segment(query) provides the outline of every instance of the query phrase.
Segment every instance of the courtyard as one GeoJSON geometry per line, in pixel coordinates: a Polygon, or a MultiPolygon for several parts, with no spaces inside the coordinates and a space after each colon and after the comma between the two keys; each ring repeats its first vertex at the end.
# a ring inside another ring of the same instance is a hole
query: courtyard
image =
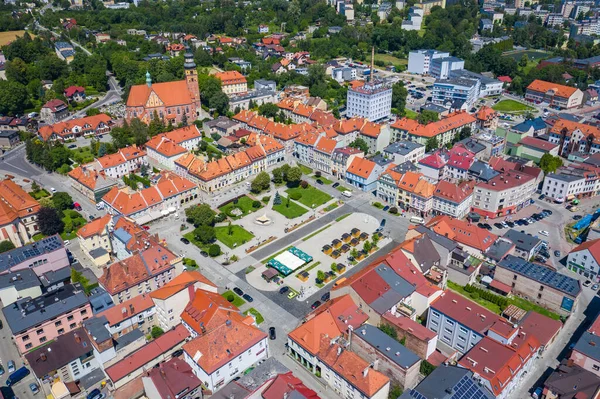
{"type": "Polygon", "coordinates": [[[375,217],[361,213],[353,213],[348,216],[332,222],[314,233],[299,240],[292,245],[257,262],[246,276],[247,281],[256,288],[263,291],[276,291],[286,286],[296,295],[297,300],[303,300],[341,276],[361,261],[368,258],[373,252],[390,242],[389,237],[372,238],[381,224],[375,217]]]}

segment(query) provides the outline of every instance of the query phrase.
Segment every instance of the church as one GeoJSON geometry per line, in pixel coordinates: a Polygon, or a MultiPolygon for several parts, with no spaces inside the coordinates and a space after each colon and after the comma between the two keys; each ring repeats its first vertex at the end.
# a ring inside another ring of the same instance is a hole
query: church
{"type": "Polygon", "coordinates": [[[139,119],[143,122],[148,124],[155,114],[167,124],[177,125],[184,120],[184,115],[189,123],[197,119],[201,111],[200,95],[197,72],[192,53],[188,48],[184,56],[185,80],[152,84],[150,72],[146,72],[146,84],[132,86],[127,100],[125,117],[128,122],[135,118],[139,119]]]}

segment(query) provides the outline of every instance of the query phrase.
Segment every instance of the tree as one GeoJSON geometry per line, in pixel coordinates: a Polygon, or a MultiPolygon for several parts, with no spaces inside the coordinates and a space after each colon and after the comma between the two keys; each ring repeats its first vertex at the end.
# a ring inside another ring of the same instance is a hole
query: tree
{"type": "Polygon", "coordinates": [[[540,160],[539,166],[544,172],[546,174],[555,172],[555,171],[564,164],[561,158],[552,155],[548,153],[545,153],[540,160]]]}
{"type": "Polygon", "coordinates": [[[251,189],[254,193],[258,193],[269,188],[270,184],[270,177],[268,173],[263,171],[258,174],[252,182],[251,185],[251,189]]]}
{"type": "Polygon", "coordinates": [[[290,185],[294,186],[298,185],[302,177],[302,170],[298,167],[292,167],[288,170],[287,175],[287,181],[290,185]]]}
{"type": "Polygon", "coordinates": [[[265,103],[259,106],[259,114],[264,116],[268,118],[275,118],[279,112],[279,108],[276,104],[272,103],[265,103]]]}
{"type": "Polygon", "coordinates": [[[57,209],[41,207],[38,213],[38,225],[41,233],[47,236],[53,235],[62,232],[64,228],[64,224],[59,213],[57,209]]]}
{"type": "Polygon", "coordinates": [[[273,205],[280,205],[282,202],[282,200],[280,195],[277,191],[274,196],[273,205]]]}
{"type": "Polygon", "coordinates": [[[29,100],[26,86],[16,81],[12,81],[0,80],[0,114],[11,115],[23,114],[25,109],[29,106],[29,100]]]}
{"type": "Polygon", "coordinates": [[[472,133],[472,131],[470,127],[469,126],[465,126],[460,130],[459,137],[460,140],[463,140],[470,137],[472,133]]]}
{"type": "Polygon", "coordinates": [[[519,62],[519,66],[522,67],[526,67],[529,61],[527,54],[523,54],[519,62]]]}
{"type": "Polygon", "coordinates": [[[157,326],[153,326],[151,330],[151,335],[153,339],[155,339],[163,335],[164,334],[164,330],[161,327],[157,326]]]}
{"type": "Polygon", "coordinates": [[[321,270],[318,270],[317,273],[317,279],[322,282],[323,281],[324,281],[326,277],[325,273],[321,270]]]}
{"type": "Polygon", "coordinates": [[[32,191],[35,192],[39,191],[40,189],[40,187],[37,182],[33,181],[31,187],[32,191]]]}
{"type": "Polygon", "coordinates": [[[213,244],[209,246],[208,252],[209,256],[214,257],[219,256],[221,253],[221,249],[219,245],[217,244],[213,244]]]}
{"type": "Polygon", "coordinates": [[[379,243],[380,238],[379,234],[374,234],[372,237],[372,243],[373,247],[377,247],[378,241],[379,243]]]}
{"type": "Polygon", "coordinates": [[[369,253],[371,251],[372,247],[371,242],[369,241],[365,241],[363,245],[363,250],[365,253],[369,253]]]}
{"type": "Polygon", "coordinates": [[[426,142],[426,152],[429,152],[438,148],[439,147],[439,143],[438,142],[437,137],[433,136],[435,137],[428,138],[426,142]]]}
{"type": "Polygon", "coordinates": [[[65,192],[56,192],[52,197],[52,201],[54,205],[54,208],[60,211],[63,211],[67,209],[71,209],[73,206],[73,200],[71,196],[67,193],[65,192]]]}
{"type": "Polygon", "coordinates": [[[402,396],[403,392],[402,388],[400,386],[396,385],[392,385],[390,388],[388,396],[388,399],[396,399],[402,396]]]}
{"type": "Polygon", "coordinates": [[[228,224],[228,229],[227,231],[229,236],[231,236],[233,233],[233,228],[231,222],[231,220],[228,224]]]}
{"type": "Polygon", "coordinates": [[[104,142],[99,145],[97,154],[98,158],[102,157],[107,154],[107,146],[104,142]]]}
{"type": "Polygon", "coordinates": [[[408,94],[408,90],[405,87],[402,81],[399,81],[392,86],[392,107],[395,108],[398,115],[403,116],[405,115],[406,98],[408,94]]]}
{"type": "Polygon", "coordinates": [[[214,227],[213,227],[209,225],[199,225],[194,231],[194,235],[198,240],[204,244],[207,244],[212,242],[215,240],[216,236],[214,227]]]}
{"type": "Polygon", "coordinates": [[[397,332],[394,327],[391,326],[387,324],[382,324],[379,328],[380,330],[395,340],[398,340],[398,337],[397,332]]]}
{"type": "Polygon", "coordinates": [[[279,184],[283,182],[283,171],[280,169],[282,168],[276,168],[272,170],[273,179],[274,183],[279,184]]]}
{"type": "Polygon", "coordinates": [[[13,249],[15,249],[15,245],[9,240],[5,240],[0,242],[0,253],[3,253],[13,249]]]}
{"type": "Polygon", "coordinates": [[[130,127],[133,139],[134,144],[140,146],[145,144],[148,140],[148,126],[142,122],[138,118],[134,118],[130,123],[130,127]]]}
{"type": "Polygon", "coordinates": [[[208,204],[199,204],[201,205],[189,207],[185,211],[186,217],[188,222],[192,223],[196,227],[204,225],[212,226],[214,223],[215,213],[208,204]]]}
{"type": "Polygon", "coordinates": [[[433,111],[425,110],[419,114],[417,118],[418,122],[425,125],[431,122],[435,122],[439,120],[439,114],[433,111]]]}
{"type": "Polygon", "coordinates": [[[365,140],[361,138],[358,138],[351,142],[349,146],[355,148],[359,149],[365,153],[365,154],[368,153],[369,149],[369,145],[368,144],[365,140]]]}
{"type": "Polygon", "coordinates": [[[291,167],[289,164],[285,164],[280,167],[280,168],[282,172],[283,176],[283,180],[286,181],[288,180],[288,176],[287,175],[291,167]]]}
{"type": "Polygon", "coordinates": [[[94,116],[100,114],[100,110],[97,108],[88,108],[90,109],[86,110],[86,116],[94,116]]]}

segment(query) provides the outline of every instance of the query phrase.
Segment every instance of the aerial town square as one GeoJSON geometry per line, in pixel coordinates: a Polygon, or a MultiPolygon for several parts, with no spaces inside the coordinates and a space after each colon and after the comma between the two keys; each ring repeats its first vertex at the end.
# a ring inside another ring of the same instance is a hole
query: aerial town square
{"type": "Polygon", "coordinates": [[[0,399],[600,399],[600,1],[582,0],[55,0],[3,0],[0,9],[0,399]]]}

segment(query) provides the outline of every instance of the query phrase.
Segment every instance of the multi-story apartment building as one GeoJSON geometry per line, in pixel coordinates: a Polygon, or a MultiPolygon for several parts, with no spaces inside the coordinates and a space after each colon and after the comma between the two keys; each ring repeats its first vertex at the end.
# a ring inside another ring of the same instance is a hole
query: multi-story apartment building
{"type": "Polygon", "coordinates": [[[600,239],[595,239],[584,242],[570,252],[567,258],[567,267],[572,271],[591,279],[594,281],[599,281],[600,269],[600,239]]]}
{"type": "Polygon", "coordinates": [[[151,297],[147,295],[143,294],[132,298],[95,315],[95,318],[101,319],[103,323],[111,335],[116,339],[136,329],[146,335],[150,334],[152,327],[158,325],[156,313],[156,308],[151,297]]]}
{"type": "Polygon", "coordinates": [[[392,142],[403,140],[413,141],[426,146],[427,140],[434,137],[437,139],[439,148],[443,147],[454,139],[456,134],[464,127],[475,128],[476,120],[474,116],[464,112],[459,112],[448,115],[439,121],[423,125],[414,120],[406,118],[399,119],[390,126],[392,130],[392,142]]]}
{"type": "Polygon", "coordinates": [[[356,157],[352,161],[348,167],[345,174],[346,182],[351,185],[365,192],[371,192],[376,190],[379,177],[384,170],[382,166],[368,159],[356,157]]]}
{"type": "Polygon", "coordinates": [[[93,162],[89,164],[79,166],[71,170],[68,174],[70,183],[73,188],[81,193],[87,198],[95,203],[100,202],[103,196],[112,188],[119,184],[119,179],[107,176],[98,162],[93,162]]]}
{"type": "Polygon", "coordinates": [[[0,272],[17,272],[24,269],[31,269],[39,276],[47,272],[60,270],[71,265],[70,264],[64,243],[58,234],[56,235],[47,237],[37,242],[25,245],[0,254],[0,272]]]}
{"type": "Polygon", "coordinates": [[[444,57],[442,58],[435,58],[431,60],[429,74],[437,79],[447,79],[452,71],[457,70],[464,69],[464,60],[456,57],[444,57]]]}
{"type": "Polygon", "coordinates": [[[108,176],[114,178],[120,178],[140,169],[142,165],[148,165],[148,162],[146,152],[134,145],[119,150],[117,153],[103,156],[95,161],[100,165],[103,172],[108,176]]]}
{"type": "Polygon", "coordinates": [[[103,266],[110,262],[110,253],[112,252],[112,248],[109,235],[109,229],[112,223],[112,217],[109,213],[104,216],[96,219],[82,227],[77,232],[79,246],[83,253],[89,257],[93,261],[96,266],[103,266]]]}
{"type": "Polygon", "coordinates": [[[40,209],[40,204],[29,194],[13,181],[9,179],[0,180],[0,241],[9,240],[15,247],[19,247],[30,241],[31,237],[40,231],[37,221],[37,214],[40,209]]]}
{"type": "Polygon", "coordinates": [[[19,300],[2,310],[13,335],[15,344],[22,355],[32,349],[37,347],[79,327],[83,321],[92,316],[92,311],[86,295],[79,285],[66,285],[52,292],[34,299],[28,297],[19,300]]]}
{"type": "Polygon", "coordinates": [[[438,58],[442,58],[449,57],[451,53],[435,50],[417,50],[409,52],[407,72],[417,74],[430,74],[430,69],[431,61],[438,58]]]}
{"type": "Polygon", "coordinates": [[[600,152],[600,128],[587,124],[575,122],[564,119],[558,119],[549,130],[549,142],[555,144],[559,144],[559,154],[566,157],[572,152],[577,152],[591,155],[600,152]]]}
{"type": "Polygon", "coordinates": [[[162,169],[167,169],[171,170],[175,169],[174,160],[189,151],[196,149],[202,137],[200,130],[194,125],[188,126],[155,136],[146,143],[146,149],[149,162],[154,166],[158,166],[162,169]]]}
{"type": "Polygon", "coordinates": [[[373,80],[361,86],[349,88],[347,95],[347,106],[346,115],[349,117],[354,117],[356,116],[365,118],[372,122],[386,118],[391,115],[392,93],[392,89],[390,85],[383,81],[373,80]]]}
{"type": "Polygon", "coordinates": [[[558,109],[569,109],[580,106],[583,101],[583,92],[577,88],[539,80],[535,80],[526,88],[525,99],[538,104],[541,103],[546,103],[558,109]]]}
{"type": "Polygon", "coordinates": [[[398,141],[391,144],[384,148],[383,152],[384,156],[393,162],[398,165],[408,161],[415,164],[425,156],[425,146],[416,142],[406,141],[398,141]]]}
{"type": "Polygon", "coordinates": [[[190,366],[183,360],[174,357],[166,362],[160,363],[158,367],[152,368],[142,379],[145,395],[150,399],[170,399],[174,398],[181,399],[190,399],[197,398],[201,393],[202,387],[202,383],[194,374],[190,366]]]}
{"type": "Polygon", "coordinates": [[[242,93],[246,93],[248,91],[246,78],[240,73],[236,71],[226,71],[215,74],[215,77],[221,81],[221,88],[224,93],[228,95],[233,95],[242,93]]]}
{"type": "Polygon", "coordinates": [[[581,290],[580,281],[561,274],[540,265],[528,262],[527,260],[512,255],[508,255],[496,265],[494,279],[511,287],[511,292],[521,296],[546,308],[562,315],[568,315],[573,311],[577,303],[581,290]]]}
{"type": "Polygon", "coordinates": [[[364,153],[359,149],[351,147],[343,147],[334,149],[332,156],[332,175],[339,179],[345,180],[346,176],[346,171],[355,158],[364,158],[364,153]]]}
{"type": "Polygon", "coordinates": [[[457,77],[450,77],[446,79],[436,80],[433,87],[432,94],[432,101],[434,104],[441,105],[448,103],[452,104],[454,108],[461,109],[462,107],[469,109],[473,106],[479,97],[481,85],[480,81],[476,79],[457,77]],[[460,104],[460,106],[454,105],[455,104],[460,104]]]}
{"type": "Polygon", "coordinates": [[[458,219],[462,219],[469,213],[473,197],[474,182],[469,181],[465,181],[458,184],[453,184],[444,180],[440,180],[436,186],[433,195],[433,202],[432,209],[434,214],[444,214],[458,219]]]}
{"type": "Polygon", "coordinates": [[[361,129],[359,137],[364,140],[367,144],[369,149],[368,152],[372,154],[383,151],[383,150],[390,142],[390,138],[391,134],[390,130],[389,125],[385,124],[379,124],[371,122],[366,122],[361,129]]]}
{"type": "Polygon", "coordinates": [[[574,198],[579,198],[594,197],[600,193],[600,174],[593,168],[586,169],[580,168],[572,164],[569,168],[561,168],[555,173],[550,173],[545,176],[544,182],[542,188],[542,193],[558,202],[568,201],[574,198]]]}
{"type": "Polygon", "coordinates": [[[472,210],[483,216],[491,218],[497,218],[516,213],[524,206],[530,203],[532,197],[537,187],[536,181],[534,177],[525,173],[511,172],[507,172],[497,176],[486,182],[478,182],[475,187],[472,206],[472,210]]]}

